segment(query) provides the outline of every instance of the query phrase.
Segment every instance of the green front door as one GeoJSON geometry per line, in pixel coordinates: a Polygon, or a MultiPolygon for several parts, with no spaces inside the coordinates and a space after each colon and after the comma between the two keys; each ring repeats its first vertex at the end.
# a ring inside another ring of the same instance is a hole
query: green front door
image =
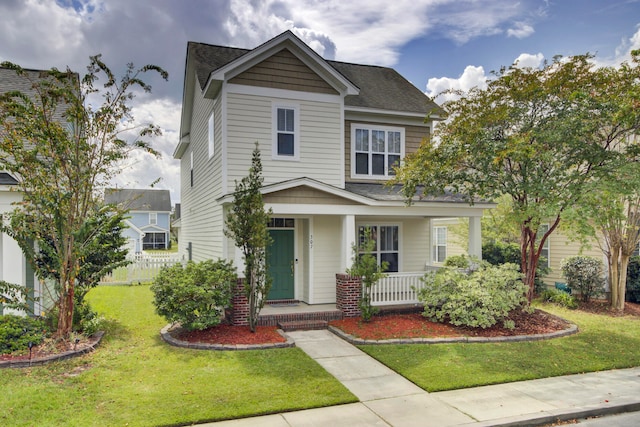
{"type": "Polygon", "coordinates": [[[272,279],[272,285],[267,300],[294,299],[294,230],[284,229],[271,229],[269,233],[273,241],[267,252],[267,259],[268,273],[272,279]]]}

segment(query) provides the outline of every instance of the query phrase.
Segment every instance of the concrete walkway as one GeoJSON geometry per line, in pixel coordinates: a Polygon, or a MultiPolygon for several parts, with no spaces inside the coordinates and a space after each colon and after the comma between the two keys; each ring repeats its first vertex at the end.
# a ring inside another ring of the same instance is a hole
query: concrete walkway
{"type": "Polygon", "coordinates": [[[608,371],[535,380],[443,392],[428,393],[327,330],[299,331],[287,333],[299,347],[347,387],[361,401],[357,403],[207,424],[206,426],[233,427],[265,426],[269,427],[346,426],[473,426],[542,425],[556,421],[630,411],[640,411],[640,368],[608,371]]]}

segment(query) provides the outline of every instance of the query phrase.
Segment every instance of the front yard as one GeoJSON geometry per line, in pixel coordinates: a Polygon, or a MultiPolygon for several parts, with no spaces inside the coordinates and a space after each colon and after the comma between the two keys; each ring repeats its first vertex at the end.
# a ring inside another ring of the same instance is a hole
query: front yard
{"type": "Polygon", "coordinates": [[[171,347],[160,340],[159,331],[165,323],[153,310],[151,293],[148,286],[102,286],[91,291],[88,298],[96,310],[110,319],[107,333],[101,346],[93,353],[77,359],[26,369],[0,369],[0,425],[23,426],[121,426],[179,425],[353,402],[357,399],[341,384],[297,348],[255,351],[218,352],[190,350],[171,347]]]}

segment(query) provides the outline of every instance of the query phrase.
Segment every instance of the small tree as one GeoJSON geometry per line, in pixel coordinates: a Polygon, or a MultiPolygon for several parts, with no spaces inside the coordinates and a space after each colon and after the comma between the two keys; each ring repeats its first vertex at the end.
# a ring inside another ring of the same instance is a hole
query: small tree
{"type": "Polygon", "coordinates": [[[360,277],[362,281],[362,294],[359,302],[359,306],[362,315],[362,319],[366,322],[370,321],[371,317],[377,313],[379,310],[371,305],[371,288],[382,278],[386,277],[385,271],[388,267],[388,262],[384,261],[379,265],[376,257],[373,253],[376,243],[371,228],[368,227],[363,230],[361,237],[361,241],[353,246],[353,250],[354,254],[352,267],[347,269],[347,273],[353,276],[360,277]]]}
{"type": "Polygon", "coordinates": [[[57,283],[56,307],[59,313],[56,334],[58,338],[67,338],[71,331],[78,275],[86,261],[87,249],[99,233],[87,233],[91,226],[101,222],[95,220],[96,208],[101,202],[99,191],[105,187],[118,170],[119,162],[126,158],[130,150],[138,148],[157,154],[143,139],[161,133],[154,124],[135,128],[130,105],[137,88],[149,92],[151,87],[141,79],[145,72],[158,72],[165,80],[168,74],[158,66],[148,65],[137,69],[130,63],[119,81],[98,55],[90,58],[87,74],[82,78],[69,70],[62,72],[56,69],[40,73],[35,77],[14,64],[3,62],[2,66],[14,69],[18,75],[31,80],[31,95],[13,90],[0,96],[0,153],[0,167],[12,174],[18,181],[17,187],[23,199],[10,214],[11,225],[1,229],[15,239],[40,278],[46,278],[55,272],[45,271],[35,262],[40,246],[55,260],[57,283]],[[123,134],[135,130],[132,142],[125,140],[123,134]],[[90,98],[95,101],[102,97],[102,103],[91,105],[90,98]]]}
{"type": "Polygon", "coordinates": [[[605,281],[602,261],[591,257],[579,256],[572,256],[562,261],[561,268],[563,274],[567,281],[567,285],[573,291],[580,292],[582,301],[586,303],[594,297],[603,293],[605,281]]]}
{"type": "Polygon", "coordinates": [[[231,211],[227,217],[225,235],[233,239],[236,245],[243,253],[245,265],[244,274],[244,288],[249,304],[249,326],[251,331],[255,332],[260,311],[271,287],[271,277],[267,274],[266,255],[266,250],[271,241],[267,228],[267,224],[272,212],[265,211],[261,191],[263,180],[259,146],[256,141],[252,156],[252,165],[249,171],[249,175],[236,182],[233,205],[231,211]]]}

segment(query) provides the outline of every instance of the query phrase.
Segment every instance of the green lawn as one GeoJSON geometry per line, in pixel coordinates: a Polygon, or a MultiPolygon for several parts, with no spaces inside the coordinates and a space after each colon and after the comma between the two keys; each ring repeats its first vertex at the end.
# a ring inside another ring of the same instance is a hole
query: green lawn
{"type": "Polygon", "coordinates": [[[153,310],[151,293],[148,286],[103,286],[90,291],[89,298],[94,308],[110,320],[106,336],[102,344],[94,353],[73,360],[27,369],[0,369],[0,425],[23,426],[143,426],[180,425],[345,403],[357,400],[346,388],[297,348],[256,351],[222,352],[181,349],[166,345],[159,337],[159,330],[165,323],[153,310]]]}
{"type": "Polygon", "coordinates": [[[428,391],[440,391],[492,384],[619,368],[640,366],[640,320],[636,317],[615,318],[562,309],[548,304],[539,308],[560,316],[578,325],[581,332],[572,336],[544,341],[512,343],[413,345],[360,346],[361,349],[423,388],[428,391]]]}

